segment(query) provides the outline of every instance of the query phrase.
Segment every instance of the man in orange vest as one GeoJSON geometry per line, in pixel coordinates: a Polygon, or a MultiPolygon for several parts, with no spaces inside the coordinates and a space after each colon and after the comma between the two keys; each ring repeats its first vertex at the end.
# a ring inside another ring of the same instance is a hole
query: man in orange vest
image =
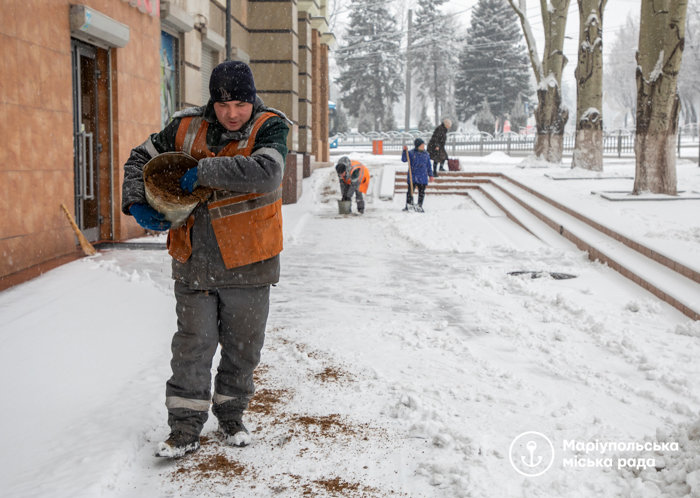
{"type": "Polygon", "coordinates": [[[341,200],[346,201],[351,201],[353,195],[356,196],[357,209],[360,214],[364,214],[365,204],[363,194],[367,194],[370,178],[370,174],[368,168],[357,160],[350,160],[347,156],[343,156],[337,161],[336,170],[339,179],[341,194],[341,200]]]}
{"type": "Polygon", "coordinates": [[[168,248],[172,261],[178,327],[172,341],[172,375],[166,384],[166,404],[171,435],[158,446],[156,456],[176,458],[199,448],[199,438],[210,408],[218,420],[222,440],[231,445],[246,446],[251,438],[242,421],[242,416],[254,391],[253,372],[260,359],[268,313],[270,285],[278,282],[280,269],[279,254],[282,249],[281,184],[287,149],[288,120],[281,112],[266,107],[257,95],[251,70],[244,62],[226,61],[213,69],[209,83],[210,99],[205,106],[186,109],[175,114],[167,126],[134,149],[124,167],[122,211],[133,216],[140,225],[151,230],[169,230],[170,223],[147,203],[144,191],[143,167],[152,158],[164,152],[183,151],[198,160],[197,166],[189,170],[180,180],[181,188],[188,194],[200,186],[209,188],[213,192],[206,202],[200,203],[183,226],[168,232],[168,248]],[[211,397],[211,362],[220,343],[222,354],[211,397]]]}

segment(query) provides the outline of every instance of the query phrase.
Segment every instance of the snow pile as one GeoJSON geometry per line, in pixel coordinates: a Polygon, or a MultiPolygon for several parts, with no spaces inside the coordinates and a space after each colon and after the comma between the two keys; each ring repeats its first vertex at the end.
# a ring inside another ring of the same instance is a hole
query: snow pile
{"type": "Polygon", "coordinates": [[[656,464],[643,469],[627,469],[622,473],[629,480],[630,496],[642,498],[700,496],[700,420],[678,426],[674,431],[668,432],[661,429],[657,430],[655,439],[645,438],[646,443],[665,443],[662,450],[654,452],[646,452],[641,457],[656,464]]]}
{"type": "Polygon", "coordinates": [[[520,161],[518,165],[519,168],[558,168],[559,166],[558,164],[552,163],[545,160],[537,157],[533,155],[530,155],[520,161]]]}
{"type": "MultiPolygon", "coordinates": [[[[479,157],[478,159],[479,163],[488,164],[496,164],[500,165],[507,164],[513,164],[517,163],[521,159],[512,157],[501,151],[496,151],[488,154],[488,155],[479,157]]],[[[460,162],[464,161],[460,157],[460,162]]]]}
{"type": "Polygon", "coordinates": [[[682,335],[694,337],[700,337],[700,321],[693,321],[677,325],[675,329],[675,333],[682,335]]]}
{"type": "Polygon", "coordinates": [[[667,239],[680,240],[692,243],[697,249],[698,253],[698,257],[700,260],[700,225],[698,226],[691,226],[686,229],[679,230],[677,229],[649,231],[644,234],[645,237],[660,239],[667,239]]]}

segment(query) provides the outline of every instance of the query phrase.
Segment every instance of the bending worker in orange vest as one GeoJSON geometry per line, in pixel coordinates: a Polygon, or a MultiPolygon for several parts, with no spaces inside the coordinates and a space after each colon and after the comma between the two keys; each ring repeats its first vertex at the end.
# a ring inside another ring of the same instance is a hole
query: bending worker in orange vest
{"type": "Polygon", "coordinates": [[[206,106],[186,109],[175,114],[169,124],[133,150],[125,166],[122,200],[122,212],[132,215],[142,227],[152,230],[168,230],[171,224],[147,203],[144,192],[143,167],[152,158],[163,152],[184,151],[199,161],[180,180],[181,189],[189,193],[199,186],[211,188],[213,192],[208,201],[199,204],[182,227],[168,231],[168,250],[172,257],[172,272],[176,301],[177,329],[172,341],[172,375],[166,384],[166,404],[171,435],[157,448],[156,456],[176,458],[198,449],[200,435],[211,405],[218,422],[222,440],[231,445],[246,446],[251,438],[242,421],[242,416],[254,391],[253,371],[259,362],[268,314],[270,285],[278,282],[280,269],[279,254],[282,249],[281,184],[286,155],[287,119],[281,112],[266,107],[257,95],[251,70],[244,62],[226,61],[213,69],[209,83],[210,99],[206,106]],[[211,361],[220,343],[221,356],[211,398],[211,361]]]}
{"type": "Polygon", "coordinates": [[[346,201],[351,201],[353,195],[356,196],[357,209],[360,214],[364,213],[365,205],[363,194],[366,194],[369,186],[370,176],[368,168],[357,160],[350,160],[347,156],[343,156],[338,161],[336,168],[339,179],[341,195],[341,200],[346,201]]]}

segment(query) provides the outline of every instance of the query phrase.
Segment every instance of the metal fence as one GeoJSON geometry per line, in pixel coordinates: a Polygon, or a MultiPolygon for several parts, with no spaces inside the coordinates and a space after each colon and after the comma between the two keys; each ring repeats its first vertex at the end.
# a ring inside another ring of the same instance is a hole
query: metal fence
{"type": "MultiPolygon", "coordinates": [[[[535,134],[523,135],[511,132],[493,135],[483,132],[468,133],[460,132],[452,132],[447,135],[446,149],[449,155],[487,155],[493,152],[500,151],[512,156],[529,155],[534,149],[535,134]]],[[[390,132],[349,133],[339,134],[330,138],[332,149],[337,147],[371,151],[374,142],[381,140],[383,153],[400,153],[404,145],[412,146],[414,139],[421,137],[427,144],[432,132],[413,131],[409,132],[390,131],[390,132]]],[[[635,130],[619,129],[604,132],[603,143],[603,154],[608,157],[627,157],[634,156],[635,130]]],[[[692,124],[679,127],[677,146],[677,156],[692,159],[697,159],[700,165],[700,146],[698,124],[692,124]]],[[[563,152],[572,154],[575,144],[575,134],[566,132],[563,137],[563,152]]]]}

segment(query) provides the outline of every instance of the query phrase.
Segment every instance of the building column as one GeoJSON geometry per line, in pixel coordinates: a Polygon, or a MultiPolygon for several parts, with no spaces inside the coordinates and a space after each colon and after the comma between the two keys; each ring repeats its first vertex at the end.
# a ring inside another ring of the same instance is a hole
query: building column
{"type": "MultiPolygon", "coordinates": [[[[311,43],[312,49],[312,152],[316,161],[322,161],[320,142],[320,125],[322,113],[321,80],[321,55],[320,34],[317,29],[312,29],[311,43]]],[[[326,114],[327,112],[327,102],[326,104],[326,114]]]]}
{"type": "Polygon", "coordinates": [[[202,86],[201,77],[202,51],[201,36],[199,31],[195,30],[191,30],[182,35],[183,42],[182,51],[182,67],[183,73],[181,81],[183,86],[181,93],[183,107],[197,106],[201,105],[202,86]]]}
{"type": "Polygon", "coordinates": [[[283,181],[283,204],[296,203],[302,192],[302,163],[297,156],[299,152],[299,57],[298,16],[296,0],[248,0],[248,25],[250,36],[250,65],[255,78],[257,92],[266,105],[283,111],[293,123],[288,136],[288,152],[283,181]]]}
{"type": "Polygon", "coordinates": [[[320,161],[325,162],[329,162],[330,158],[329,143],[329,115],[328,111],[329,91],[329,86],[328,45],[322,44],[320,48],[321,52],[320,60],[321,64],[319,77],[320,81],[320,94],[321,102],[324,107],[320,117],[319,147],[320,161]]]}
{"type": "Polygon", "coordinates": [[[329,71],[328,61],[329,49],[335,44],[335,36],[330,32],[326,17],[327,6],[325,2],[321,2],[316,16],[312,16],[311,20],[313,29],[312,38],[313,64],[313,98],[314,110],[313,114],[314,132],[314,154],[317,162],[328,163],[330,159],[329,140],[329,110],[328,106],[329,96],[329,71]]]}
{"type": "Polygon", "coordinates": [[[298,23],[299,45],[299,97],[298,101],[299,111],[299,152],[303,159],[303,177],[305,178],[311,175],[312,136],[313,123],[312,120],[312,53],[311,20],[308,12],[299,12],[298,23]]]}

